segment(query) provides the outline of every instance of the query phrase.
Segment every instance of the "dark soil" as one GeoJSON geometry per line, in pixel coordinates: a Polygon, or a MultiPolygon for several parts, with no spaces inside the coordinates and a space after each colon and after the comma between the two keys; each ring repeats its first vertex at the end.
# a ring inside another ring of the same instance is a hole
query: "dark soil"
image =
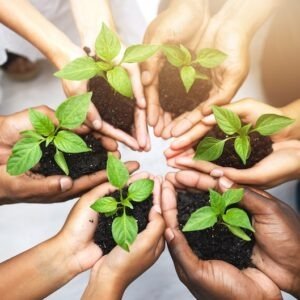
{"type": "MultiPolygon", "coordinates": [[[[78,178],[84,175],[90,174],[95,172],[106,168],[107,155],[107,151],[102,146],[99,141],[95,139],[93,135],[89,134],[90,135],[82,136],[82,137],[86,143],[92,150],[91,152],[87,152],[75,154],[69,154],[63,153],[68,166],[70,172],[69,176],[74,179],[78,178]]],[[[51,143],[47,148],[44,143],[41,146],[43,153],[43,155],[38,165],[32,171],[46,176],[57,175],[64,175],[64,173],[55,162],[54,157],[56,151],[54,146],[51,143]]]]}
{"type": "Polygon", "coordinates": [[[134,123],[134,119],[135,99],[130,99],[120,94],[113,90],[106,80],[98,76],[93,78],[89,82],[89,90],[93,92],[92,101],[95,105],[101,116],[103,120],[107,122],[113,126],[122,130],[127,133],[131,134],[131,131],[134,123]]]}
{"type": "MultiPolygon", "coordinates": [[[[223,152],[221,156],[216,160],[212,162],[216,164],[225,167],[230,167],[238,169],[245,169],[250,168],[267,156],[273,151],[272,146],[272,141],[269,136],[261,136],[258,132],[250,133],[250,143],[252,151],[247,161],[245,166],[242,161],[235,151],[234,146],[234,139],[228,140],[225,144],[223,152]]],[[[228,136],[220,130],[218,126],[215,126],[206,136],[206,137],[210,136],[214,137],[218,139],[224,139],[228,136]]]]}
{"type": "MultiPolygon", "coordinates": [[[[245,241],[235,236],[229,231],[225,225],[217,224],[214,227],[203,230],[191,232],[184,232],[184,233],[189,245],[195,254],[200,258],[204,260],[222,260],[231,264],[240,269],[243,269],[253,265],[251,261],[252,250],[255,242],[252,232],[246,230],[247,234],[251,237],[251,241],[245,241]]],[[[177,198],[178,218],[180,229],[184,226],[192,213],[198,209],[209,204],[209,192],[193,191],[189,191],[177,190],[177,198]]]]}
{"type": "MultiPolygon", "coordinates": [[[[109,253],[116,245],[115,241],[113,240],[111,228],[113,220],[116,215],[114,216],[107,217],[103,214],[99,214],[99,219],[97,227],[95,232],[94,239],[95,243],[101,248],[104,254],[109,253]]],[[[133,216],[137,219],[138,223],[138,232],[142,231],[146,228],[148,221],[148,215],[150,210],[152,206],[152,195],[145,200],[145,201],[137,203],[138,202],[133,202],[134,210],[127,208],[126,209],[127,214],[133,216]]],[[[119,190],[109,195],[119,200],[119,190]]],[[[124,199],[127,195],[127,189],[122,191],[124,199]]],[[[123,214],[120,210],[118,215],[123,214]]]]}
{"type": "MultiPolygon", "coordinates": [[[[176,117],[187,111],[190,111],[197,107],[199,104],[207,99],[212,86],[210,81],[206,80],[201,80],[197,79],[188,93],[186,93],[184,86],[180,77],[180,73],[178,69],[168,63],[166,63],[163,68],[159,75],[159,94],[160,104],[164,111],[171,112],[176,117]]],[[[206,73],[208,76],[207,70],[199,69],[202,73],[206,73]]]]}

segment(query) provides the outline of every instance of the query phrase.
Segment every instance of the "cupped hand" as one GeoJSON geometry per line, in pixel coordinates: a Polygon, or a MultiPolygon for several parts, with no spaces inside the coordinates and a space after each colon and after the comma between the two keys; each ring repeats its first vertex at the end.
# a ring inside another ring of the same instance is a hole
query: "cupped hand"
{"type": "MultiPolygon", "coordinates": [[[[250,299],[282,299],[279,288],[262,272],[254,268],[249,268],[240,270],[225,262],[216,260],[203,261],[195,255],[189,246],[184,236],[178,227],[176,193],[173,184],[166,180],[163,185],[162,200],[162,209],[167,228],[165,234],[169,250],[171,255],[178,275],[180,279],[197,299],[250,299]]],[[[178,188],[187,188],[191,187],[195,188],[206,189],[213,186],[210,184],[202,184],[201,180],[190,183],[186,180],[186,176],[179,177],[177,174],[176,178],[172,174],[168,176],[178,188]]],[[[192,171],[181,171],[183,172],[190,172],[192,171]]]]}
{"type": "Polygon", "coordinates": [[[203,117],[211,112],[211,107],[213,104],[218,105],[223,105],[230,102],[237,91],[247,76],[249,69],[249,47],[250,39],[236,26],[229,22],[223,24],[218,20],[212,18],[206,28],[205,32],[198,45],[198,50],[205,48],[215,48],[227,54],[226,60],[218,67],[212,70],[212,84],[213,86],[209,94],[209,98],[192,111],[188,112],[174,120],[168,127],[169,134],[174,137],[178,137],[191,130],[203,117]]]}
{"type": "Polygon", "coordinates": [[[287,141],[277,142],[273,144],[273,152],[252,167],[247,169],[238,169],[218,166],[211,162],[193,160],[194,152],[192,149],[188,154],[182,154],[182,155],[168,160],[168,164],[173,167],[176,167],[180,169],[184,169],[188,168],[217,177],[225,176],[236,183],[251,185],[262,188],[270,188],[280,184],[300,177],[300,141],[296,140],[291,140],[287,141]]]}
{"type": "MultiPolygon", "coordinates": [[[[90,280],[86,290],[83,296],[83,299],[99,299],[100,296],[111,291],[111,298],[107,296],[107,299],[120,299],[127,286],[135,279],[155,263],[164,249],[164,242],[163,233],[165,228],[165,224],[161,214],[160,198],[161,196],[161,178],[154,178],[155,184],[153,192],[153,206],[150,211],[149,216],[149,222],[145,230],[138,234],[137,238],[130,247],[130,252],[125,251],[121,247],[117,246],[108,254],[102,257],[95,265],[92,270],[90,280]]],[[[143,178],[153,178],[147,173],[142,173],[136,175],[131,178],[131,182],[143,178]]]]}
{"type": "MultiPolygon", "coordinates": [[[[196,1],[192,0],[182,1],[177,0],[171,2],[170,6],[156,17],[147,28],[144,37],[144,43],[161,45],[164,44],[182,44],[194,51],[208,21],[209,16],[208,5],[207,1],[196,1]]],[[[154,127],[154,133],[158,136],[160,136],[165,127],[170,123],[172,119],[170,113],[164,112],[160,105],[158,87],[159,77],[159,73],[164,63],[162,55],[158,53],[146,61],[142,66],[142,78],[145,89],[145,93],[147,101],[147,117],[149,125],[154,127]]]]}
{"type": "MultiPolygon", "coordinates": [[[[70,177],[57,175],[45,177],[41,175],[34,174],[30,171],[20,176],[11,176],[7,173],[6,168],[7,161],[14,145],[21,137],[19,133],[25,130],[31,130],[32,126],[29,119],[28,110],[24,111],[0,118],[0,175],[1,179],[0,184],[0,194],[1,204],[6,204],[22,202],[35,203],[46,203],[59,202],[71,199],[80,195],[84,192],[107,180],[105,170],[97,172],[93,174],[84,176],[73,181],[70,177]]],[[[118,149],[116,142],[106,137],[96,134],[96,138],[101,140],[101,142],[108,151],[114,152],[118,149]]],[[[54,111],[44,105],[35,109],[45,114],[56,123],[54,111]]],[[[138,168],[138,163],[130,161],[127,166],[131,172],[138,168]]],[[[76,133],[86,133],[90,130],[86,126],[82,126],[76,133]]]]}

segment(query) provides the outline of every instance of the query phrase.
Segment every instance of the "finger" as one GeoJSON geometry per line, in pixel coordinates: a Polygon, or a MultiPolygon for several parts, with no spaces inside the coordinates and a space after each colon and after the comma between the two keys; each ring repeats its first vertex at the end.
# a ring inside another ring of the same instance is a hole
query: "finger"
{"type": "Polygon", "coordinates": [[[158,258],[164,250],[165,246],[165,241],[163,236],[162,235],[156,247],[155,254],[155,258],[158,258]]]}
{"type": "Polygon", "coordinates": [[[187,152],[187,155],[191,155],[195,153],[193,148],[191,148],[195,145],[189,145],[187,146],[182,148],[178,150],[174,150],[170,148],[167,148],[164,152],[165,157],[168,159],[179,156],[184,156],[187,152]]]}
{"type": "Polygon", "coordinates": [[[222,169],[222,168],[210,162],[201,160],[196,160],[191,156],[181,156],[177,158],[175,158],[175,161],[176,165],[194,169],[205,173],[209,174],[215,169],[223,170],[222,169]]]}
{"type": "Polygon", "coordinates": [[[201,111],[201,107],[199,106],[192,111],[185,115],[181,121],[171,130],[171,133],[173,137],[178,137],[182,135],[193,128],[196,124],[200,122],[203,117],[203,115],[201,111]]]}
{"type": "Polygon", "coordinates": [[[201,190],[205,190],[212,189],[217,185],[217,181],[209,175],[201,173],[194,171],[186,170],[188,171],[183,170],[185,171],[180,171],[176,173],[176,180],[178,183],[183,185],[187,187],[194,188],[201,190]]]}
{"type": "Polygon", "coordinates": [[[300,141],[298,140],[287,140],[289,141],[284,141],[273,143],[272,147],[274,151],[278,151],[284,149],[290,148],[291,149],[299,150],[300,148],[300,141]]]}
{"type": "Polygon", "coordinates": [[[160,112],[161,106],[160,108],[158,89],[158,80],[155,80],[153,84],[146,87],[145,88],[145,94],[147,102],[147,114],[148,124],[153,127],[155,126],[158,120],[160,112]]]}
{"type": "Polygon", "coordinates": [[[160,72],[162,65],[161,67],[162,59],[162,55],[159,53],[157,53],[151,57],[144,62],[143,61],[142,68],[142,77],[141,75],[143,85],[146,86],[148,86],[154,83],[154,81],[157,81],[159,72],[160,72]]]}
{"type": "Polygon", "coordinates": [[[182,184],[179,183],[176,179],[176,172],[168,172],[166,176],[166,180],[170,182],[175,188],[181,189],[185,189],[186,187],[182,184]]]}
{"type": "Polygon", "coordinates": [[[159,177],[155,177],[154,180],[153,197],[153,205],[157,207],[156,208],[158,211],[161,210],[161,185],[162,179],[159,177]]]}
{"type": "Polygon", "coordinates": [[[211,128],[212,127],[207,126],[200,122],[201,123],[198,123],[187,132],[183,135],[172,142],[170,146],[173,150],[178,150],[185,147],[190,146],[197,142],[207,134],[211,128]]]}
{"type": "Polygon", "coordinates": [[[163,113],[162,109],[160,109],[159,116],[158,120],[154,128],[154,133],[156,137],[160,137],[162,132],[164,128],[164,116],[163,118],[164,113],[163,113]]]}
{"type": "Polygon", "coordinates": [[[175,190],[173,186],[169,181],[165,181],[162,186],[162,211],[166,224],[166,226],[172,228],[177,228],[178,226],[177,213],[177,199],[175,190]]]}
{"type": "Polygon", "coordinates": [[[165,127],[163,132],[162,135],[163,138],[166,139],[170,138],[172,135],[172,130],[180,121],[184,119],[184,117],[189,113],[187,112],[182,114],[170,122],[165,127]]]}
{"type": "Polygon", "coordinates": [[[117,142],[113,139],[112,138],[101,135],[100,134],[95,132],[93,134],[97,140],[100,140],[101,144],[106,150],[110,152],[114,152],[117,151],[118,147],[118,146],[117,142]]]}
{"type": "Polygon", "coordinates": [[[147,144],[148,136],[148,132],[146,116],[146,110],[144,109],[137,108],[136,107],[134,116],[135,122],[135,126],[137,142],[138,142],[140,149],[142,149],[146,148],[147,144]]]}
{"type": "Polygon", "coordinates": [[[89,109],[87,114],[86,121],[85,123],[91,128],[96,129],[94,130],[100,131],[102,126],[102,120],[98,111],[93,103],[90,103],[89,109]]]}

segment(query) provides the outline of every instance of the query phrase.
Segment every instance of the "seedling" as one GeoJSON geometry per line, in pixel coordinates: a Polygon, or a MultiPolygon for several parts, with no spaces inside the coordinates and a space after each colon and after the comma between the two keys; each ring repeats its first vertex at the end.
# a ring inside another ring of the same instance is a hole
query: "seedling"
{"type": "Polygon", "coordinates": [[[239,208],[228,208],[232,205],[237,203],[242,200],[245,191],[241,188],[239,189],[231,189],[222,194],[222,195],[217,192],[213,190],[209,190],[210,202],[210,206],[204,206],[192,213],[189,219],[183,228],[184,233],[185,232],[202,230],[213,227],[217,223],[223,224],[225,226],[236,236],[246,241],[251,241],[250,237],[247,235],[243,229],[246,229],[255,232],[254,228],[252,226],[248,216],[246,212],[239,208]]]}
{"type": "Polygon", "coordinates": [[[265,114],[259,117],[255,125],[249,124],[243,125],[238,115],[230,110],[221,107],[213,106],[212,109],[219,128],[228,136],[225,139],[221,140],[211,137],[204,138],[198,145],[194,159],[199,160],[213,161],[217,159],[222,155],[225,143],[229,140],[234,139],[234,148],[236,152],[241,159],[244,165],[245,165],[251,153],[250,139],[249,134],[253,132],[257,132],[264,136],[269,136],[279,132],[279,131],[293,123],[295,121],[287,117],[274,114],[265,114]]]}
{"type": "Polygon", "coordinates": [[[20,133],[22,137],[13,147],[11,156],[9,158],[7,166],[7,172],[11,175],[19,175],[29,170],[39,162],[42,156],[41,144],[44,143],[47,148],[51,143],[57,149],[54,158],[56,163],[63,171],[67,175],[70,173],[63,153],[79,153],[91,151],[82,138],[69,130],[78,128],[85,121],[91,98],[91,93],[86,93],[81,95],[68,98],[57,108],[55,115],[58,121],[57,127],[48,116],[37,110],[33,109],[29,109],[29,117],[34,129],[21,132],[20,133]]]}
{"type": "Polygon", "coordinates": [[[87,80],[97,76],[103,77],[111,86],[115,91],[128,98],[133,98],[133,94],[131,82],[128,74],[126,70],[122,65],[124,63],[136,63],[143,62],[154,54],[160,47],[156,45],[132,45],[126,49],[121,60],[117,63],[116,60],[117,56],[121,54],[121,43],[116,34],[112,31],[103,23],[101,29],[100,33],[97,38],[95,44],[95,49],[97,58],[88,57],[88,56],[75,59],[68,64],[61,70],[53,74],[57,77],[69,80],[87,80]]]}
{"type": "Polygon", "coordinates": [[[129,185],[127,196],[124,198],[123,190],[129,179],[129,173],[125,165],[110,153],[108,154],[107,169],[107,175],[110,183],[119,190],[120,197],[118,200],[110,196],[108,196],[98,199],[95,203],[91,205],[92,209],[107,216],[113,216],[114,218],[112,225],[112,235],[115,242],[126,251],[129,251],[129,247],[136,239],[138,232],[138,228],[137,221],[134,217],[127,214],[127,209],[134,209],[132,202],[143,202],[150,196],[153,190],[154,184],[153,180],[147,179],[141,179],[136,181],[129,185]]]}
{"type": "Polygon", "coordinates": [[[202,49],[196,54],[196,59],[192,60],[192,55],[188,49],[182,45],[179,46],[175,45],[162,45],[162,50],[166,57],[169,63],[180,70],[180,76],[185,88],[187,94],[197,79],[204,80],[210,80],[210,77],[206,74],[197,70],[197,66],[209,69],[215,68],[224,62],[227,56],[226,54],[216,49],[208,48],[202,49]]]}

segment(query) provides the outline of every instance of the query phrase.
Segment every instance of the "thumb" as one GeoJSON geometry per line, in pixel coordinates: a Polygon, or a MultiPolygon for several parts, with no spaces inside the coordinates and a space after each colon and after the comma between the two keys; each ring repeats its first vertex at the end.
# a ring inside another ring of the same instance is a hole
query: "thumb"
{"type": "Polygon", "coordinates": [[[162,58],[161,54],[158,53],[156,54],[147,60],[142,64],[142,72],[141,76],[142,80],[142,84],[145,86],[151,85],[158,77],[158,72],[159,74],[162,64],[162,58]]]}

